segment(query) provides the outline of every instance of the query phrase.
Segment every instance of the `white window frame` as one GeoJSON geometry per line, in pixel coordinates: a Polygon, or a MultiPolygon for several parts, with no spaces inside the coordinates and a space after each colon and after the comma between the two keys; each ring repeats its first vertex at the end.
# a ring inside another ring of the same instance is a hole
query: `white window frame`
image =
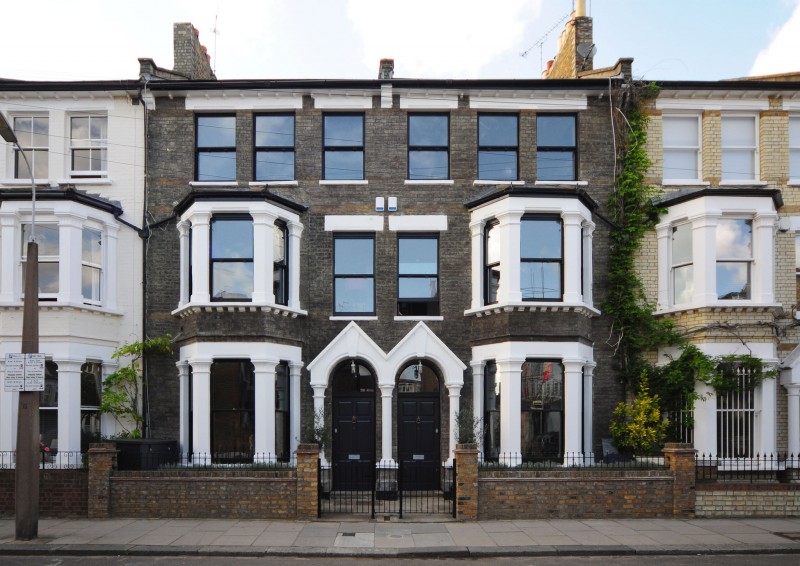
{"type": "Polygon", "coordinates": [[[675,118],[692,119],[696,120],[696,126],[697,144],[694,146],[668,146],[666,142],[662,142],[662,184],[667,185],[676,185],[696,183],[702,179],[702,122],[700,114],[682,114],[664,113],[662,116],[662,141],[664,137],[663,133],[670,118],[675,118]],[[671,150],[694,150],[696,162],[695,165],[696,176],[692,176],[688,175],[684,176],[667,177],[666,172],[667,153],[671,150]]]}
{"type": "MultiPolygon", "coordinates": [[[[742,220],[749,221],[751,229],[750,248],[750,253],[749,257],[745,258],[728,257],[719,255],[719,251],[716,247],[716,240],[715,243],[715,262],[717,267],[721,263],[746,263],[748,270],[748,280],[747,284],[751,289],[751,298],[752,292],[754,260],[754,255],[753,251],[755,245],[754,241],[755,223],[752,216],[730,215],[725,215],[718,221],[731,220],[742,220]]],[[[718,300],[727,302],[731,299],[721,299],[718,295],[718,300]]]]}
{"type": "MultiPolygon", "coordinates": [[[[104,272],[102,260],[103,260],[103,251],[105,247],[105,238],[102,230],[89,225],[84,227],[82,236],[88,231],[99,233],[100,239],[100,263],[95,263],[88,260],[81,253],[81,269],[86,268],[97,270],[99,279],[98,291],[99,299],[94,299],[90,297],[83,296],[83,299],[86,304],[98,305],[102,305],[103,295],[103,288],[104,272]]],[[[83,284],[82,287],[82,295],[83,293],[83,284]]]]}
{"type": "MultiPolygon", "coordinates": [[[[9,116],[12,123],[12,128],[19,139],[20,136],[16,129],[16,119],[46,119],[48,123],[47,135],[48,145],[40,146],[19,144],[21,148],[24,152],[30,153],[29,161],[31,166],[31,173],[35,174],[36,166],[36,162],[43,158],[47,166],[47,176],[34,178],[43,182],[50,177],[50,172],[49,160],[50,156],[49,146],[50,134],[50,118],[48,114],[27,113],[13,114],[9,116]]],[[[18,164],[15,159],[19,152],[16,148],[12,148],[11,153],[9,178],[22,181],[29,181],[31,176],[23,176],[21,178],[18,174],[18,164]]],[[[24,163],[24,160],[19,160],[24,163]]]]}
{"type": "Polygon", "coordinates": [[[86,112],[88,113],[72,113],[67,115],[67,126],[66,130],[69,141],[69,154],[67,157],[69,165],[68,169],[72,178],[100,178],[107,177],[108,173],[108,140],[109,120],[107,114],[95,113],[86,112]],[[100,150],[105,152],[104,169],[95,171],[91,170],[82,170],[73,168],[74,162],[74,152],[77,150],[100,150]],[[76,140],[72,138],[72,120],[76,118],[89,118],[89,138],[76,140]],[[91,121],[98,118],[106,120],[106,138],[100,138],[96,139],[91,138],[91,121]]]}
{"type": "MultiPolygon", "coordinates": [[[[690,250],[691,261],[675,263],[674,240],[674,234],[676,229],[683,226],[687,226],[691,230],[692,228],[691,223],[679,221],[671,225],[670,234],[670,272],[669,276],[670,290],[670,297],[673,304],[684,304],[682,303],[678,303],[676,299],[675,276],[676,269],[691,266],[692,268],[692,273],[694,270],[694,255],[693,250],[690,250]]],[[[692,274],[692,282],[694,279],[693,272],[692,274]]]]}
{"type": "Polygon", "coordinates": [[[720,119],[720,176],[721,178],[720,185],[745,185],[760,181],[759,136],[759,118],[758,114],[748,113],[743,113],[723,112],[720,119]],[[722,128],[724,120],[733,118],[748,118],[753,120],[753,146],[742,146],[726,145],[722,128]],[[726,150],[740,151],[747,150],[751,152],[753,175],[753,179],[733,179],[726,176],[723,164],[726,150]]]}

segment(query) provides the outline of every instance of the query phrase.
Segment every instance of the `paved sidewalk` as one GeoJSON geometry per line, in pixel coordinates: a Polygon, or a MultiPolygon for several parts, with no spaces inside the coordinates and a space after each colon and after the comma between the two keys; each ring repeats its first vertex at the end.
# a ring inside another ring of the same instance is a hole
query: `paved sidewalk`
{"type": "Polygon", "coordinates": [[[800,553],[800,518],[783,519],[706,519],[684,520],[659,519],[617,520],[531,520],[464,523],[458,522],[344,521],[290,522],[262,520],[124,519],[95,520],[83,519],[42,519],[39,523],[39,539],[28,542],[14,542],[14,519],[0,519],[0,555],[198,555],[295,556],[472,557],[504,556],[673,554],[800,553]]]}

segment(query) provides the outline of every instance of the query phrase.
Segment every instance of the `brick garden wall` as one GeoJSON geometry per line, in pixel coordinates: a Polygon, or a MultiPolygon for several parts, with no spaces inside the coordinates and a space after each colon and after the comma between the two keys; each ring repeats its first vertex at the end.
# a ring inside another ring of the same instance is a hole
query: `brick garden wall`
{"type": "MultiPolygon", "coordinates": [[[[86,470],[45,470],[40,472],[40,484],[39,513],[41,517],[59,518],[72,517],[87,517],[88,483],[88,476],[86,470]]],[[[0,474],[0,516],[4,517],[13,516],[15,512],[15,470],[2,470],[0,474]]]]}
{"type": "Polygon", "coordinates": [[[695,513],[697,517],[782,517],[800,516],[800,484],[732,484],[718,483],[716,484],[698,484],[696,490],[695,513]]]}

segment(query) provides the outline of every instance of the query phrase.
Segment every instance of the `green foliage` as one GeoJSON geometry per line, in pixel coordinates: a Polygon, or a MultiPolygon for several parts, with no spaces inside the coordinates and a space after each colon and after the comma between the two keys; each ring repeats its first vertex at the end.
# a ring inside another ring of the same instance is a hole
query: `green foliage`
{"type": "Polygon", "coordinates": [[[481,422],[474,414],[473,409],[471,405],[465,405],[462,409],[455,414],[456,442],[463,444],[473,444],[477,442],[477,437],[481,422]]]}
{"type": "Polygon", "coordinates": [[[325,418],[324,409],[320,409],[313,412],[313,419],[306,419],[301,428],[301,437],[300,441],[303,443],[309,443],[316,444],[320,449],[324,448],[330,436],[330,427],[325,418]]]}
{"type": "Polygon", "coordinates": [[[106,377],[104,381],[100,409],[101,413],[111,414],[124,430],[117,437],[122,438],[142,438],[142,431],[143,417],[140,411],[141,377],[141,369],[139,363],[145,353],[154,352],[171,353],[171,338],[168,334],[164,336],[125,344],[112,354],[112,358],[118,361],[122,358],[129,358],[128,363],[106,377]]]}
{"type": "Polygon", "coordinates": [[[642,379],[636,398],[630,403],[620,403],[614,410],[611,423],[610,430],[615,445],[625,453],[636,455],[646,455],[655,452],[664,441],[670,423],[662,418],[658,395],[651,396],[646,382],[642,379]]]}
{"type": "Polygon", "coordinates": [[[704,381],[714,388],[717,393],[723,393],[753,390],[765,380],[775,376],[775,370],[765,370],[762,360],[748,355],[742,356],[726,356],[716,359],[715,371],[709,376],[704,381]],[[749,376],[743,384],[739,377],[740,370],[749,376]]]}

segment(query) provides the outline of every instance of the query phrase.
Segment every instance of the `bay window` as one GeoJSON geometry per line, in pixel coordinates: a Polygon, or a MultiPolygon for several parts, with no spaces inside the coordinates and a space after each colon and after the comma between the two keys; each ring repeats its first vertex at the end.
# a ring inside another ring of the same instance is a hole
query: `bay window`
{"type": "MultiPolygon", "coordinates": [[[[39,263],[39,300],[56,300],[59,290],[59,226],[55,224],[36,224],[35,236],[38,247],[39,263]]],[[[22,278],[24,282],[27,263],[27,245],[30,238],[31,224],[22,224],[22,278]]]]}
{"type": "Polygon", "coordinates": [[[281,305],[288,305],[288,279],[289,267],[288,263],[289,241],[289,235],[287,227],[285,223],[277,220],[274,226],[273,247],[273,291],[275,299],[275,303],[281,305]]]}
{"type": "Polygon", "coordinates": [[[521,250],[520,265],[520,288],[523,300],[560,300],[562,296],[562,269],[563,257],[562,224],[561,219],[556,216],[526,216],[522,218],[520,245],[521,250]]]}
{"type": "Polygon", "coordinates": [[[693,239],[692,224],[684,223],[672,227],[672,264],[671,268],[672,298],[674,304],[682,304],[691,302],[693,294],[693,239]]]}
{"type": "Polygon", "coordinates": [[[84,227],[82,237],[82,265],[81,269],[82,283],[82,295],[85,302],[89,304],[100,304],[101,300],[102,251],[102,231],[84,227]]]}
{"type": "Polygon", "coordinates": [[[209,261],[209,271],[211,279],[210,291],[212,300],[230,301],[235,300],[251,300],[253,292],[253,223],[251,217],[222,216],[213,218],[211,224],[211,249],[209,261]]]}
{"type": "Polygon", "coordinates": [[[564,399],[563,368],[559,360],[533,360],[523,363],[521,374],[521,442],[523,462],[535,462],[561,457],[564,450],[563,428],[564,410],[564,399]]]}
{"type": "Polygon", "coordinates": [[[792,181],[800,182],[800,116],[791,116],[789,119],[789,176],[792,181]]]}
{"type": "Polygon", "coordinates": [[[88,451],[90,443],[99,442],[101,433],[100,418],[101,414],[99,410],[101,402],[102,380],[102,364],[98,362],[86,362],[81,367],[80,417],[81,421],[81,452],[84,453],[88,451]]]}
{"type": "Polygon", "coordinates": [[[497,228],[498,223],[495,219],[486,223],[484,231],[484,267],[483,271],[484,291],[484,303],[488,305],[493,304],[497,302],[497,295],[501,277],[500,266],[500,239],[497,228]]]}
{"type": "Polygon", "coordinates": [[[717,293],[719,300],[750,299],[750,284],[753,249],[752,242],[752,221],[743,219],[721,219],[718,224],[716,232],[716,252],[717,262],[716,267],[717,293]]]}

